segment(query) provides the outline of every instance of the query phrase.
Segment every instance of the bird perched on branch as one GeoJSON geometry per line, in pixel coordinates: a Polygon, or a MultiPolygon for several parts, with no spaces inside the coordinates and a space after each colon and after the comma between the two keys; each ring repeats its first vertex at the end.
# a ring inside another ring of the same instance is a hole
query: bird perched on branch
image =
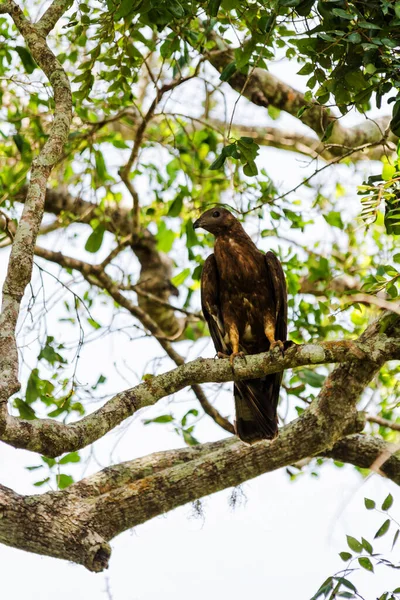
{"type": "MultiPolygon", "coordinates": [[[[275,254],[270,251],[265,254],[259,251],[238,220],[226,208],[216,207],[205,212],[194,224],[194,228],[202,228],[215,236],[214,254],[210,255],[204,263],[201,280],[201,293],[202,309],[216,349],[219,356],[229,356],[232,366],[236,357],[268,351],[277,347],[283,352],[287,334],[287,295],[285,279],[281,264],[275,254]]],[[[235,432],[244,441],[251,444],[262,439],[273,439],[278,434],[277,409],[282,373],[276,373],[261,378],[234,382],[234,393],[236,412],[235,432]]]]}

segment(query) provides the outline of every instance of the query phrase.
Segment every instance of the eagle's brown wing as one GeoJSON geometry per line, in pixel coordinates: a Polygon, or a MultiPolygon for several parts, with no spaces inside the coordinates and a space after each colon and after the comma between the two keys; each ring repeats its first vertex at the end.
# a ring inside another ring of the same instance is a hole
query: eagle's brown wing
{"type": "MultiPolygon", "coordinates": [[[[259,379],[247,380],[235,383],[234,390],[236,413],[236,427],[239,438],[248,443],[253,443],[262,439],[273,439],[277,434],[277,407],[279,399],[279,392],[282,379],[282,372],[263,377],[259,379]]],[[[287,333],[287,294],[285,278],[280,262],[274,253],[268,252],[265,257],[268,285],[268,296],[274,308],[275,324],[275,340],[286,341],[287,333]]]]}
{"type": "Polygon", "coordinates": [[[221,312],[219,292],[219,278],[217,266],[214,254],[211,254],[206,260],[203,267],[201,279],[201,301],[203,313],[208,325],[211,337],[214,343],[215,348],[217,352],[228,353],[227,347],[224,341],[225,331],[221,312]]]}
{"type": "Polygon", "coordinates": [[[283,343],[287,338],[287,291],[285,278],[281,264],[277,257],[273,252],[270,251],[265,254],[265,262],[269,279],[271,284],[271,290],[274,294],[276,322],[275,333],[275,340],[281,340],[283,343]]]}

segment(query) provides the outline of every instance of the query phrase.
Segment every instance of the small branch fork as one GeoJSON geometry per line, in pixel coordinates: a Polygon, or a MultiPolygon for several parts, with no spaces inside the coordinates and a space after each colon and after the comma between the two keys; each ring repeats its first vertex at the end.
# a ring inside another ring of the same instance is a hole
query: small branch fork
{"type": "Polygon", "coordinates": [[[133,203],[133,209],[132,232],[136,238],[140,232],[140,206],[138,193],[134,187],[130,178],[131,171],[138,157],[139,151],[142,144],[145,131],[154,114],[157,107],[162,98],[167,92],[171,91],[180,85],[198,76],[201,64],[206,59],[202,58],[199,61],[192,75],[185,77],[180,77],[169,83],[163,85],[160,89],[156,88],[156,94],[147,112],[137,128],[132,150],[128,160],[124,167],[121,167],[119,171],[120,176],[132,197],[133,203]]]}

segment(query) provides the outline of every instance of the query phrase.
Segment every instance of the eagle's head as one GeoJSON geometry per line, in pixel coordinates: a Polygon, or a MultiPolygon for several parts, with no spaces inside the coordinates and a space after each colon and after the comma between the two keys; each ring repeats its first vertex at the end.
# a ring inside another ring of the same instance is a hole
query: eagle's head
{"type": "Polygon", "coordinates": [[[229,232],[238,222],[235,216],[230,213],[227,209],[218,206],[205,212],[197,219],[193,225],[194,229],[202,228],[216,236],[229,232]]]}

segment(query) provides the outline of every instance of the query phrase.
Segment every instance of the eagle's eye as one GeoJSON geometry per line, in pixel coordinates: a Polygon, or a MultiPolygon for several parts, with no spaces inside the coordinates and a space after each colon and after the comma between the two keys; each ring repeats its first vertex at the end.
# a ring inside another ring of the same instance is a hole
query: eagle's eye
{"type": "Polygon", "coordinates": [[[218,211],[214,211],[212,215],[212,217],[217,218],[220,216],[220,212],[218,211]]]}

